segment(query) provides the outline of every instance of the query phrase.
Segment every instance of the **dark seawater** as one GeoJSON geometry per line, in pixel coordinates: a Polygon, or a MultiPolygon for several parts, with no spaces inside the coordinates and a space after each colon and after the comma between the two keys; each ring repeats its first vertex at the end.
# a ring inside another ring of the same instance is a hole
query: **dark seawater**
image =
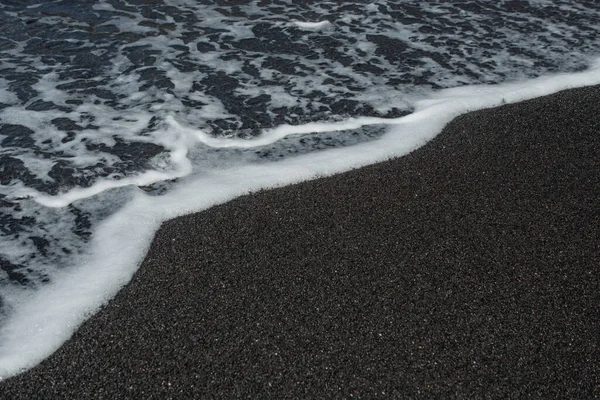
{"type": "Polygon", "coordinates": [[[222,138],[224,143],[261,137],[278,126],[338,122],[361,117],[396,118],[413,112],[414,103],[438,89],[524,80],[553,73],[583,71],[600,53],[600,3],[593,1],[467,1],[445,2],[403,1],[326,1],[59,0],[0,0],[0,325],[13,314],[22,298],[53,281],[58,271],[77,268],[100,224],[125,206],[141,190],[148,196],[162,196],[191,174],[202,174],[234,165],[266,164],[304,154],[376,140],[386,132],[381,124],[288,136],[259,146],[212,145],[189,137],[222,138]]]}

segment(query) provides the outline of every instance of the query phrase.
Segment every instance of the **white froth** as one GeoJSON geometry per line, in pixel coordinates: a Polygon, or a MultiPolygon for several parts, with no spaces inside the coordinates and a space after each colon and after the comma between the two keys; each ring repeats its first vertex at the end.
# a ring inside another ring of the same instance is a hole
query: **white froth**
{"type": "Polygon", "coordinates": [[[0,78],[0,103],[9,104],[14,104],[18,102],[18,97],[14,93],[9,90],[8,89],[8,81],[2,78],[0,78]]]}
{"type": "Polygon", "coordinates": [[[50,73],[41,77],[36,84],[32,85],[32,88],[38,91],[41,99],[48,102],[52,102],[56,104],[64,105],[66,100],[70,97],[63,91],[56,88],[57,84],[65,84],[72,83],[74,80],[65,80],[59,81],[58,74],[54,73],[50,73]]]}
{"type": "MultiPolygon", "coordinates": [[[[266,132],[261,137],[248,141],[212,139],[195,128],[186,127],[173,116],[169,118],[169,131],[181,141],[173,151],[174,163],[184,165],[188,148],[198,140],[215,147],[260,147],[293,134],[305,134],[322,130],[333,131],[357,128],[366,124],[385,124],[389,126],[387,133],[379,139],[352,147],[338,148],[285,159],[279,162],[254,164],[204,171],[193,171],[189,165],[179,171],[181,176],[188,174],[181,183],[162,196],[150,196],[138,190],[132,200],[118,212],[103,222],[95,234],[90,251],[80,259],[81,267],[57,274],[52,283],[31,294],[29,298],[14,305],[14,312],[0,332],[0,377],[8,377],[33,366],[49,355],[71,336],[76,328],[129,281],[141,262],[151,242],[154,233],[162,221],[183,214],[202,210],[252,191],[289,184],[343,171],[403,155],[421,146],[438,134],[445,124],[461,113],[550,94],[565,89],[600,83],[600,61],[586,72],[549,76],[522,82],[489,86],[480,85],[440,91],[416,103],[416,112],[407,116],[391,120],[360,118],[350,119],[335,123],[319,123],[296,126],[282,126],[266,132]]],[[[105,183],[98,183],[95,190],[100,190],[105,183]]],[[[63,205],[72,200],[63,197],[63,205]]]]}
{"type": "Polygon", "coordinates": [[[358,129],[366,125],[374,125],[381,124],[390,125],[398,123],[399,119],[388,119],[371,117],[351,118],[344,121],[336,122],[309,123],[301,125],[291,125],[285,124],[273,129],[267,130],[261,135],[257,137],[249,139],[233,138],[213,137],[202,131],[197,129],[183,126],[172,117],[167,117],[167,123],[175,129],[197,137],[198,140],[209,147],[218,148],[255,148],[272,144],[288,136],[324,132],[331,132],[358,129]]]}
{"type": "Polygon", "coordinates": [[[97,26],[108,26],[113,25],[117,27],[121,32],[131,32],[140,33],[157,32],[157,30],[153,28],[141,25],[140,24],[142,19],[129,13],[129,16],[125,17],[121,16],[115,17],[108,22],[97,26]]]}
{"type": "Polygon", "coordinates": [[[170,129],[163,132],[157,142],[168,150],[168,160],[161,159],[156,161],[153,169],[122,179],[99,179],[92,186],[84,188],[79,187],[58,195],[51,196],[32,190],[27,195],[32,198],[38,203],[47,207],[64,207],[79,200],[88,198],[111,189],[133,185],[138,186],[146,186],[157,182],[170,180],[186,176],[192,172],[192,165],[187,157],[188,149],[196,143],[196,136],[184,129],[174,130],[170,129]]]}
{"type": "Polygon", "coordinates": [[[309,30],[320,30],[331,27],[332,26],[331,22],[327,21],[314,22],[296,21],[292,21],[292,24],[302,29],[309,30]]]}

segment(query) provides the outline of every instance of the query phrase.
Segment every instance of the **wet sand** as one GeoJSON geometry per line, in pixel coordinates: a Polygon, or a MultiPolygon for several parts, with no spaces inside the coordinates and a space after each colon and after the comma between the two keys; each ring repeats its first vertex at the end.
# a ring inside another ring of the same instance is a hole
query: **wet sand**
{"type": "Polygon", "coordinates": [[[1,399],[170,398],[541,398],[600,398],[600,86],[567,91],[521,103],[459,116],[432,142],[405,157],[330,177],[246,196],[197,214],[169,221],[161,228],[144,263],[129,284],[103,310],[89,320],[59,351],[33,370],[0,383],[1,399]]]}

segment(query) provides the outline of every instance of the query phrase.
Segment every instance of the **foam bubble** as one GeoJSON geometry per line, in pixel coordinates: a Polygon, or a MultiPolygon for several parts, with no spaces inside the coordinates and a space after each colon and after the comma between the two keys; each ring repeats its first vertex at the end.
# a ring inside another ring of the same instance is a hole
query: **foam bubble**
{"type": "Polygon", "coordinates": [[[292,24],[302,29],[310,30],[312,31],[316,31],[326,29],[332,26],[331,22],[327,21],[314,22],[296,21],[292,21],[292,24]]]}

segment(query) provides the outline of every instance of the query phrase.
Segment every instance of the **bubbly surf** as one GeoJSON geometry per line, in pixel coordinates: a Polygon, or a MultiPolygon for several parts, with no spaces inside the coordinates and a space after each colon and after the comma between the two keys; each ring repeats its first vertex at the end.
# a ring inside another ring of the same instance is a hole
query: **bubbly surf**
{"type": "Polygon", "coordinates": [[[299,182],[404,155],[435,137],[445,124],[461,113],[545,95],[564,89],[600,83],[600,8],[594,4],[550,1],[437,4],[386,1],[328,2],[249,2],[166,0],[160,5],[120,0],[91,2],[39,0],[24,4],[0,3],[0,26],[7,27],[0,36],[0,257],[0,378],[6,378],[34,366],[55,351],[81,324],[126,285],[142,261],[161,222],[183,214],[199,211],[253,191],[299,182]]]}

